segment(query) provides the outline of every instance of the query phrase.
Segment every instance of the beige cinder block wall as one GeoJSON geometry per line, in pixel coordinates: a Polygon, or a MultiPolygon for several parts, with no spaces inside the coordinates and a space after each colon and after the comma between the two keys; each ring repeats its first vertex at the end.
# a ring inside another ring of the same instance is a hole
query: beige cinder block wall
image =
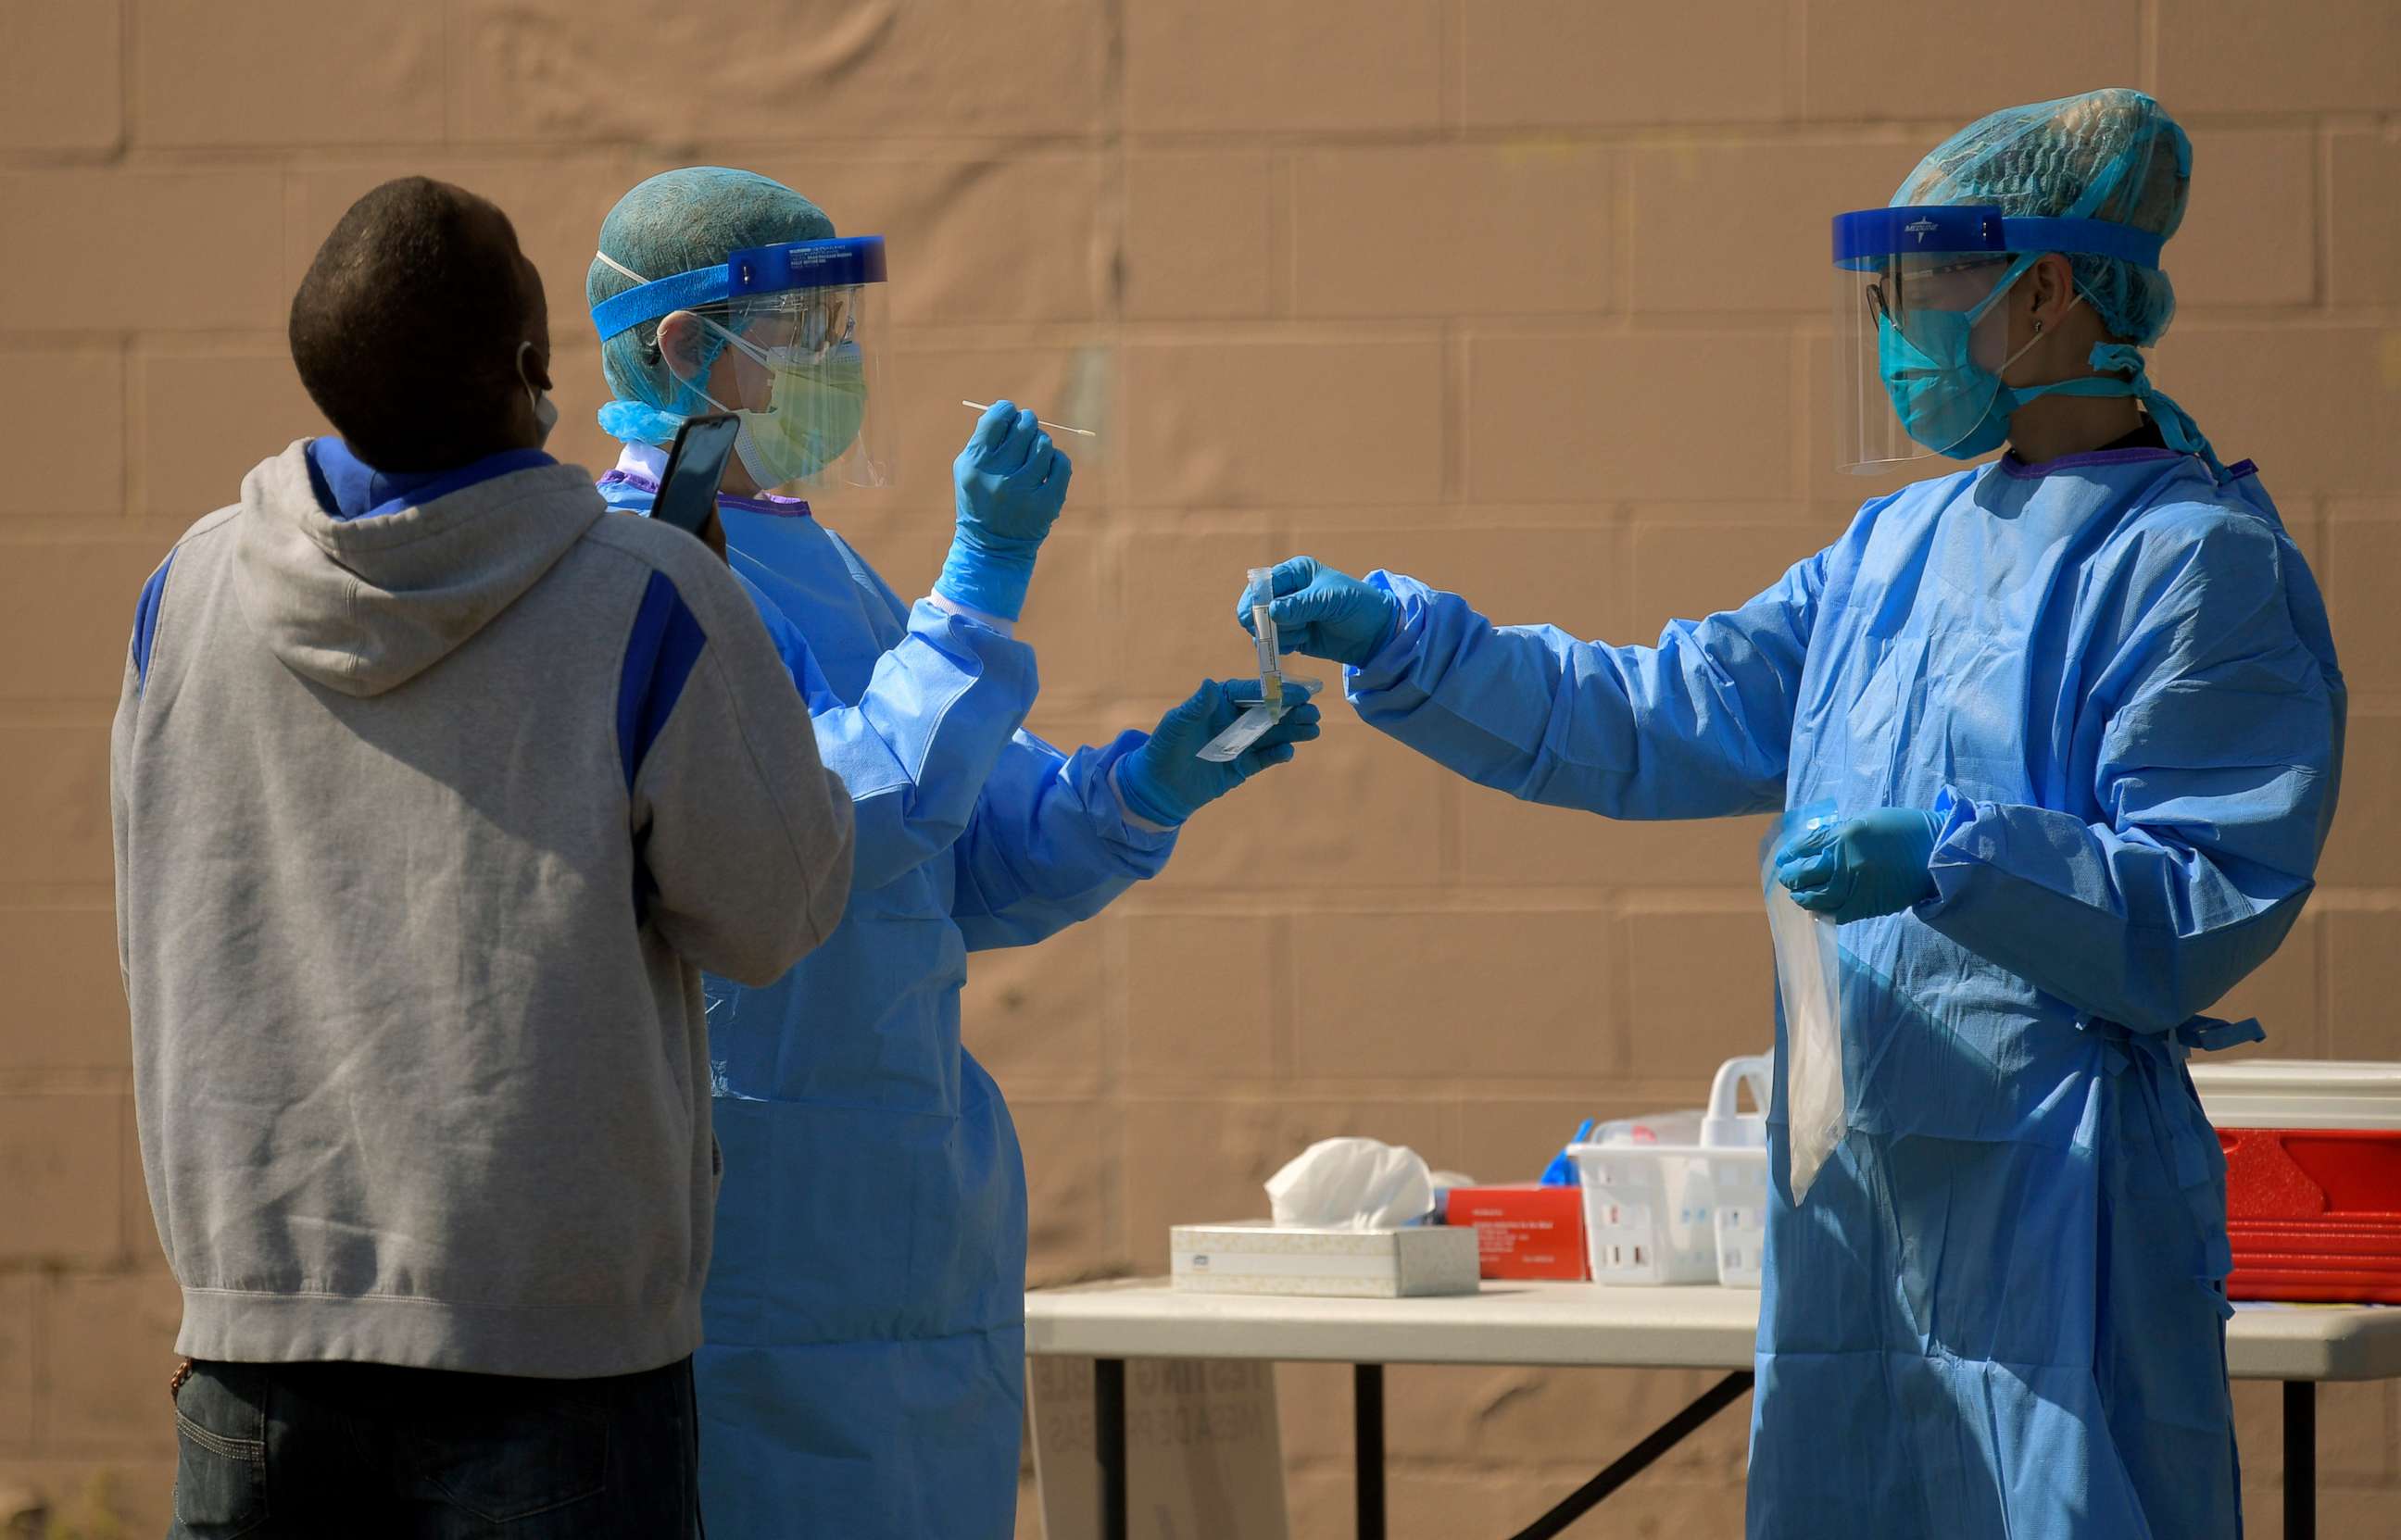
{"type": "MultiPolygon", "coordinates": [[[[2401,1054],[2401,15],[2388,0],[2034,0],[2010,7],[1933,0],[1901,17],[1864,0],[828,0],[794,7],[617,0],[89,2],[0,10],[0,399],[16,457],[0,496],[0,1484],[27,1481],[157,1533],[172,1452],[160,1388],[176,1313],[133,1161],[124,1015],[112,961],[103,748],[138,583],[181,526],[228,498],[245,467],[318,425],[284,358],[283,307],[318,239],[357,192],[405,170],[458,179],[505,206],[551,287],[565,454],[601,467],[597,357],[579,295],[600,214],[639,175],[695,159],[755,166],[819,198],[844,229],[889,235],[908,485],[824,508],[906,592],[930,581],[943,547],[961,398],[1008,393],[1098,429],[1028,619],[1046,667],[1036,729],[1065,742],[1147,723],[1203,673],[1239,674],[1250,653],[1228,617],[1242,567],[1300,550],[1461,588],[1496,615],[1624,639],[1747,596],[1833,534],[1872,484],[1827,470],[1824,217],[1884,198],[1920,151],[1985,109],[2112,83],[2152,89],[2194,129],[2198,194],[2169,259],[2186,306],[2157,368],[2229,455],[2256,457],[2326,585],[2354,692],[2347,795],[2319,895],[2289,945],[2229,1006],[2264,1015],[2279,1054],[2401,1054]]],[[[1751,886],[1753,824],[1629,827],[1516,804],[1445,777],[1338,712],[1309,761],[1197,821],[1168,876],[1080,933],[976,963],[967,1031],[1010,1090],[1029,1152],[1036,1278],[1163,1263],[1167,1223],[1255,1210],[1258,1180],[1308,1138],[1338,1131],[1383,1136],[1488,1178],[1530,1174],[1580,1114],[1692,1101],[1715,1061],[1763,1043],[1769,973],[1751,886]]],[[[1690,1375],[1396,1371],[1393,1386],[1395,1535],[1430,1540],[1514,1528],[1698,1387],[1690,1375]]],[[[2326,1533],[2367,1536],[2401,1499],[2401,1403],[2388,1387],[2328,1396],[2326,1533]]],[[[1614,1500],[1612,1533],[1730,1533],[1738,1522],[1742,1419],[1732,1416],[1614,1500]]],[[[1348,1533],[1339,1376],[1290,1370],[1287,1428],[1301,1533],[1348,1533]]],[[[2274,1533],[2277,1449],[2269,1398],[2243,1392],[2257,1533],[2274,1533]]]]}

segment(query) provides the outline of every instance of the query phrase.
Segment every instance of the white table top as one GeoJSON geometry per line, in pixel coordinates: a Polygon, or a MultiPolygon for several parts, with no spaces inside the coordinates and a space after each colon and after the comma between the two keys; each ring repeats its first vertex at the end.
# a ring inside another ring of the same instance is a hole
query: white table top
{"type": "MultiPolygon", "coordinates": [[[[1391,1300],[1338,1299],[1178,1292],[1164,1279],[1139,1279],[1031,1292],[1026,1297],[1027,1352],[1034,1355],[1104,1357],[1200,1357],[1368,1363],[1748,1369],[1752,1366],[1759,1292],[1711,1286],[1649,1288],[1540,1282],[1489,1282],[1477,1296],[1391,1300]]],[[[2401,1308],[2273,1306],[2239,1308],[2229,1327],[2228,1365],[2234,1379],[2354,1380],[2401,1378],[2401,1308]]]]}

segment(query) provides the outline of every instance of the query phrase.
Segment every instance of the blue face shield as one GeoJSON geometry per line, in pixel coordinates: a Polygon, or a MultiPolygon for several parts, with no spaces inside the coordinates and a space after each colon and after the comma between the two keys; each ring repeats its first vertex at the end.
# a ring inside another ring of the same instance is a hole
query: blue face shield
{"type": "Polygon", "coordinates": [[[2026,349],[2006,354],[1993,334],[2003,323],[1994,313],[2020,278],[2047,252],[2084,252],[2155,263],[2159,241],[2142,232],[2090,219],[2012,219],[1984,208],[1881,209],[1837,216],[1835,227],[1838,465],[1847,470],[1875,470],[1931,454],[1966,461],[2006,443],[2011,416],[2022,405],[2045,394],[2139,397],[2158,420],[2170,446],[2207,457],[2208,445],[2188,416],[2149,384],[2140,350],[2126,345],[2097,345],[2087,361],[2095,373],[2041,384],[2010,388],[2001,375],[2026,349]],[[1960,285],[1977,281],[1970,275],[2007,264],[1990,289],[1963,304],[1960,285]],[[1977,348],[1978,327],[1991,319],[1983,348],[1977,348]]]}

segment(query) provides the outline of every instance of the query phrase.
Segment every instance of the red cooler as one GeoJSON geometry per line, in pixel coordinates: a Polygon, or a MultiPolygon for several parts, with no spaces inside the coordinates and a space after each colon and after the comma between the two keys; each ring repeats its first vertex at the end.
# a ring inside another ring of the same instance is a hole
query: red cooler
{"type": "Polygon", "coordinates": [[[2401,1064],[2254,1059],[2219,1064],[2192,1061],[2191,1075],[2227,1155],[2229,1224],[2235,1264],[2228,1290],[2231,1299],[2401,1304],[2401,1064]]]}

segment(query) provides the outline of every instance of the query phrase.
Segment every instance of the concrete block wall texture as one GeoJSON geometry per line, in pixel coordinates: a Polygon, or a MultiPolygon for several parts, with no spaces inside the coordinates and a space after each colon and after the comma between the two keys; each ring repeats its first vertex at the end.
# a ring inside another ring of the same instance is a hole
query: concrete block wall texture
{"type": "MultiPolygon", "coordinates": [[[[1828,469],[1823,222],[1832,211],[1882,200],[1924,148],[1986,109],[2113,83],[2154,89],[2194,132],[2193,212],[2168,256],[2186,303],[2155,370],[2233,457],[2257,457],[2325,584],[2355,693],[2344,808],[2308,920],[2226,1008],[2265,1016],[2275,1053],[2401,1055],[2401,8],[2379,0],[2033,0],[2010,9],[1931,0],[1902,22],[1861,0],[1708,0],[1638,8],[1582,0],[831,0],[793,7],[618,0],[98,1],[0,7],[0,404],[21,458],[0,491],[0,1476],[73,1496],[112,1475],[129,1533],[161,1529],[172,1438],[158,1396],[175,1322],[135,1159],[122,997],[112,965],[103,742],[139,580],[184,525],[229,498],[249,464],[321,427],[283,354],[284,306],[319,239],[351,198],[388,176],[420,170],[486,192],[509,211],[551,293],[563,455],[602,468],[596,342],[581,320],[581,281],[602,212],[640,175],[692,161],[750,165],[817,197],[845,229],[890,236],[904,487],[822,506],[904,593],[931,581],[948,527],[947,463],[971,419],[954,402],[1008,394],[1096,429],[1028,615],[1046,676],[1036,729],[1077,743],[1148,722],[1202,675],[1240,674],[1251,654],[1228,617],[1242,567],[1298,551],[1456,586],[1493,614],[1626,641],[1755,593],[1885,485],[1828,469]]],[[[1163,1265],[1168,1223],[1257,1212],[1260,1179],[1313,1137],[1368,1133],[1491,1179],[1531,1174],[1579,1116],[1692,1103],[1715,1061],[1765,1042],[1769,969],[1751,888],[1756,822],[1633,827],[1515,803],[1441,774],[1338,711],[1306,760],[1196,821],[1168,875],[1077,934],[975,963],[967,1030],[1011,1092],[1029,1156],[1036,1281],[1163,1265]]],[[[1408,1370],[1394,1374],[1395,1534],[1416,1540],[1514,1528],[1697,1388],[1692,1375],[1408,1370]]],[[[2401,1498],[2401,1397],[2389,1386],[2328,1394],[2326,1534],[2367,1535],[2401,1498]]],[[[1730,1416],[1616,1500],[1611,1533],[1732,1533],[1739,1521],[1742,1421],[1730,1416]]],[[[1348,1533],[1342,1377],[1302,1368],[1283,1377],[1297,1532],[1348,1533]]],[[[2255,1534],[2275,1534],[2278,1449],[2271,1396],[2241,1392],[2255,1534]]]]}

